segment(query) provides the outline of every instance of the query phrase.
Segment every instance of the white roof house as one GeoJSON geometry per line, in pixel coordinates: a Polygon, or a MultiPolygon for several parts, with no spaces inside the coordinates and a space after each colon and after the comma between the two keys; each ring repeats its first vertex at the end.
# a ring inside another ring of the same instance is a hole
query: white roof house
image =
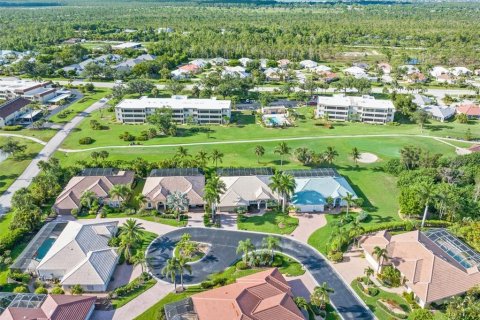
{"type": "Polygon", "coordinates": [[[303,68],[310,69],[314,68],[318,66],[318,63],[314,61],[310,60],[303,60],[304,61],[300,61],[299,65],[300,64],[303,68]]]}
{"type": "Polygon", "coordinates": [[[344,69],[344,73],[350,75],[351,75],[355,77],[362,77],[366,76],[366,74],[365,70],[359,67],[355,66],[344,69]]]}
{"type": "Polygon", "coordinates": [[[95,292],[100,292],[105,291],[117,264],[118,260],[118,255],[114,248],[108,246],[109,240],[116,234],[117,228],[117,222],[108,222],[84,224],[74,221],[70,221],[56,240],[43,259],[41,260],[36,269],[39,276],[45,279],[59,279],[62,286],[68,288],[77,284],[81,285],[86,291],[95,292]]]}
{"type": "Polygon", "coordinates": [[[209,62],[213,65],[220,66],[218,65],[223,65],[229,62],[228,61],[228,60],[221,57],[217,57],[217,58],[210,59],[209,62]]]}
{"type": "Polygon", "coordinates": [[[445,120],[450,118],[454,116],[456,112],[456,109],[452,107],[447,107],[435,105],[424,105],[420,107],[425,111],[431,115],[431,117],[439,121],[444,122],[445,120]]]}
{"type": "Polygon", "coordinates": [[[245,68],[240,66],[230,67],[231,66],[226,66],[222,72],[222,76],[226,76],[229,75],[233,76],[237,76],[243,79],[249,76],[250,76],[250,74],[246,72],[245,68]]]}
{"type": "Polygon", "coordinates": [[[455,76],[468,75],[472,74],[472,71],[469,69],[465,67],[454,67],[452,68],[451,69],[451,73],[455,76]]]}
{"type": "Polygon", "coordinates": [[[436,78],[440,77],[441,75],[448,74],[450,73],[448,69],[447,69],[442,66],[434,66],[430,72],[431,75],[436,78]]]}
{"type": "Polygon", "coordinates": [[[259,208],[262,204],[266,206],[267,201],[277,199],[278,195],[271,190],[269,186],[270,180],[270,176],[251,175],[253,176],[223,176],[219,178],[226,184],[226,191],[221,195],[218,207],[220,210],[230,211],[237,207],[245,207],[253,204],[258,206],[259,208]]]}
{"type": "Polygon", "coordinates": [[[319,73],[323,72],[327,72],[333,70],[329,67],[324,65],[319,65],[314,68],[314,71],[319,73]]]}
{"type": "Polygon", "coordinates": [[[191,60],[190,64],[193,65],[197,66],[201,68],[205,67],[208,62],[206,60],[202,59],[196,59],[192,61],[191,60]]]}
{"type": "Polygon", "coordinates": [[[252,59],[244,57],[242,58],[240,58],[239,61],[242,66],[246,67],[248,63],[252,61],[252,59]]]}
{"type": "Polygon", "coordinates": [[[147,108],[158,109],[164,108],[181,109],[191,109],[220,110],[231,107],[231,100],[218,100],[214,98],[208,99],[190,99],[185,96],[181,96],[177,95],[170,98],[151,98],[144,96],[139,99],[123,99],[115,108],[134,109],[143,109],[147,108]]]}
{"type": "Polygon", "coordinates": [[[128,71],[130,70],[138,64],[147,61],[153,61],[155,58],[155,56],[148,54],[143,54],[135,58],[129,59],[116,65],[114,68],[119,71],[128,71]]]}
{"type": "Polygon", "coordinates": [[[430,98],[424,95],[419,94],[415,94],[414,93],[412,102],[418,106],[421,107],[427,105],[429,105],[433,103],[433,100],[430,98]]]}

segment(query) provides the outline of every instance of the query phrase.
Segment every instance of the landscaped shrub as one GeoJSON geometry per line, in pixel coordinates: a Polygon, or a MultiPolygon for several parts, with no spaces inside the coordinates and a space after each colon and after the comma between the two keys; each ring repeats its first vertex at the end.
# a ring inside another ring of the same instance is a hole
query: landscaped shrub
{"type": "Polygon", "coordinates": [[[225,277],[218,277],[220,278],[215,278],[213,281],[214,286],[223,286],[227,283],[228,279],[225,277]]]}
{"type": "Polygon", "coordinates": [[[214,287],[214,286],[213,282],[209,281],[203,281],[200,285],[202,289],[210,289],[214,287]]]}
{"type": "Polygon", "coordinates": [[[92,144],[95,141],[90,137],[84,137],[80,139],[79,140],[79,144],[84,145],[92,144]]]}
{"type": "Polygon", "coordinates": [[[8,279],[9,278],[15,281],[25,283],[23,284],[28,284],[31,279],[31,275],[30,274],[17,272],[11,270],[8,275],[8,279]]]}
{"type": "Polygon", "coordinates": [[[65,293],[63,289],[59,286],[55,286],[51,291],[51,294],[63,294],[65,293]]]}
{"type": "Polygon", "coordinates": [[[413,292],[407,293],[408,292],[403,292],[402,294],[404,298],[409,304],[412,308],[413,309],[414,309],[421,308],[415,300],[414,294],[413,292]]]}
{"type": "Polygon", "coordinates": [[[399,287],[401,284],[402,277],[401,276],[400,271],[391,266],[387,266],[383,268],[382,267],[382,272],[377,276],[388,286],[395,287],[399,287]]]}
{"type": "Polygon", "coordinates": [[[27,287],[25,286],[20,286],[16,287],[13,291],[13,293],[29,293],[29,291],[27,287]]]}
{"type": "Polygon", "coordinates": [[[328,259],[334,262],[339,262],[343,261],[343,252],[337,251],[339,252],[331,252],[327,254],[328,259]]]}
{"type": "Polygon", "coordinates": [[[369,287],[367,290],[368,294],[371,296],[375,296],[379,294],[379,289],[375,287],[369,287]]]}
{"type": "Polygon", "coordinates": [[[239,261],[236,265],[236,269],[239,270],[243,270],[248,269],[248,267],[247,263],[243,261],[239,261]]]}
{"type": "Polygon", "coordinates": [[[24,126],[18,125],[15,125],[11,126],[4,126],[2,129],[2,130],[7,131],[18,131],[24,128],[22,127],[24,126]]]}
{"type": "Polygon", "coordinates": [[[48,294],[48,290],[47,289],[43,287],[40,287],[36,289],[34,293],[37,294],[48,294]]]}

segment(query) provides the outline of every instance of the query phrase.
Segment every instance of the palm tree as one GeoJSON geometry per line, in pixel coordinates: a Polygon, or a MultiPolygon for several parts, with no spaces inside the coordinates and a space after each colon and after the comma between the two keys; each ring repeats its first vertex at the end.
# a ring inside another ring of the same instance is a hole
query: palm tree
{"type": "Polygon", "coordinates": [[[186,270],[190,275],[192,272],[192,268],[190,264],[188,264],[188,259],[184,258],[186,257],[181,257],[177,260],[178,262],[178,270],[180,273],[180,281],[182,289],[184,289],[183,282],[183,275],[186,270]]]}
{"type": "Polygon", "coordinates": [[[80,204],[88,208],[91,208],[93,202],[97,197],[97,196],[93,191],[89,190],[85,190],[82,194],[80,198],[80,204]]]}
{"type": "Polygon", "coordinates": [[[271,252],[271,259],[272,263],[274,259],[274,251],[279,249],[280,248],[279,244],[280,242],[279,238],[273,236],[269,236],[265,238],[263,238],[263,247],[271,252]]]}
{"type": "Polygon", "coordinates": [[[286,204],[288,200],[295,190],[296,186],[296,182],[294,177],[292,175],[288,174],[282,174],[281,182],[280,186],[280,190],[282,194],[283,201],[282,202],[282,212],[285,212],[286,206],[286,204]]]}
{"type": "Polygon", "coordinates": [[[218,166],[218,162],[222,163],[224,155],[223,153],[216,149],[215,149],[212,151],[211,158],[214,163],[216,168],[218,166]]]}
{"type": "Polygon", "coordinates": [[[133,259],[134,266],[138,266],[138,264],[141,268],[141,272],[143,275],[144,271],[144,267],[146,263],[146,259],[145,254],[146,253],[141,250],[139,250],[133,257],[132,261],[133,259]]]}
{"type": "Polygon", "coordinates": [[[177,214],[178,221],[180,218],[180,213],[188,211],[189,205],[189,199],[187,195],[187,194],[176,191],[172,192],[174,193],[168,195],[166,201],[167,207],[177,214]]]}
{"type": "Polygon", "coordinates": [[[180,145],[177,149],[176,154],[177,157],[181,159],[183,159],[189,156],[188,151],[187,149],[181,146],[180,145]]]}
{"type": "Polygon", "coordinates": [[[142,237],[144,228],[140,222],[139,221],[138,223],[136,219],[127,219],[120,229],[120,237],[125,238],[129,238],[136,242],[140,241],[142,237]]]}
{"type": "Polygon", "coordinates": [[[139,208],[143,207],[148,201],[148,199],[144,194],[140,193],[135,197],[135,201],[137,202],[139,208]]]}
{"type": "Polygon", "coordinates": [[[388,258],[387,253],[388,255],[388,253],[386,248],[380,248],[379,246],[375,246],[373,251],[373,255],[376,257],[378,265],[377,273],[379,273],[379,271],[385,260],[386,261],[388,258]]]}
{"type": "Polygon", "coordinates": [[[280,171],[276,171],[272,177],[271,176],[271,181],[269,185],[270,189],[274,192],[278,194],[277,201],[279,206],[280,204],[280,190],[281,186],[282,174],[280,171]]]}
{"type": "Polygon", "coordinates": [[[133,251],[136,246],[137,242],[135,239],[127,236],[124,236],[120,238],[120,244],[118,249],[120,254],[123,254],[124,257],[129,263],[132,259],[133,251]]]}
{"type": "Polygon", "coordinates": [[[435,188],[433,183],[421,183],[417,189],[417,191],[419,195],[424,201],[425,208],[424,211],[422,219],[421,228],[423,228],[428,214],[429,205],[434,195],[434,190],[435,188]]]}
{"type": "Polygon", "coordinates": [[[117,199],[121,207],[122,206],[123,206],[130,196],[132,192],[131,186],[120,184],[116,185],[115,185],[109,190],[109,195],[111,199],[117,199]]]}
{"type": "Polygon", "coordinates": [[[295,297],[294,300],[295,303],[299,309],[304,309],[304,310],[308,311],[309,305],[306,299],[303,297],[297,296],[299,297],[295,297]]]}
{"type": "Polygon", "coordinates": [[[356,241],[356,244],[358,246],[359,237],[365,232],[365,228],[357,221],[353,221],[352,226],[349,231],[350,232],[350,236],[354,238],[354,245],[356,241]]]}
{"type": "Polygon", "coordinates": [[[325,158],[330,165],[333,164],[334,159],[339,155],[338,153],[333,147],[329,146],[328,146],[326,151],[325,154],[325,158]]]}
{"type": "Polygon", "coordinates": [[[374,275],[375,271],[369,266],[368,267],[364,269],[364,274],[366,275],[367,279],[367,285],[369,284],[371,280],[370,279],[371,276],[374,275]]]}
{"type": "Polygon", "coordinates": [[[209,204],[209,205],[212,210],[212,217],[215,215],[216,206],[220,201],[220,197],[226,190],[226,186],[223,180],[221,180],[219,176],[214,173],[207,182],[205,186],[204,193],[204,198],[205,202],[209,204]]]}
{"type": "Polygon", "coordinates": [[[259,159],[264,156],[265,152],[265,148],[261,145],[257,145],[255,148],[255,154],[257,157],[257,163],[260,163],[259,159]]]}
{"type": "Polygon", "coordinates": [[[358,164],[358,160],[360,159],[360,153],[359,151],[355,146],[352,150],[351,154],[353,161],[354,159],[355,164],[358,164]]]}
{"type": "Polygon", "coordinates": [[[355,203],[354,202],[353,196],[352,194],[347,192],[346,196],[342,197],[342,200],[346,202],[346,217],[348,217],[349,213],[350,206],[355,203]]]}
{"type": "Polygon", "coordinates": [[[281,168],[283,165],[283,157],[290,154],[290,147],[285,143],[287,142],[282,142],[275,148],[274,153],[278,153],[281,157],[281,168]]]}
{"type": "Polygon", "coordinates": [[[176,278],[177,272],[179,268],[179,263],[177,258],[173,257],[169,259],[168,259],[166,264],[164,268],[163,268],[161,272],[163,276],[169,277],[174,284],[174,290],[176,293],[177,289],[176,290],[177,285],[176,278]]]}
{"type": "Polygon", "coordinates": [[[255,247],[249,238],[247,238],[247,239],[243,241],[239,241],[236,252],[237,254],[242,252],[244,255],[243,260],[246,264],[247,263],[249,251],[251,251],[255,250],[255,247]]]}
{"type": "Polygon", "coordinates": [[[196,158],[197,162],[199,167],[205,167],[208,160],[208,153],[206,151],[200,150],[197,154],[195,158],[196,158]]]}
{"type": "Polygon", "coordinates": [[[330,293],[334,293],[334,290],[328,286],[327,282],[322,282],[324,283],[320,286],[315,287],[315,288],[311,296],[311,303],[323,309],[325,309],[330,300],[330,296],[329,298],[330,293]]]}

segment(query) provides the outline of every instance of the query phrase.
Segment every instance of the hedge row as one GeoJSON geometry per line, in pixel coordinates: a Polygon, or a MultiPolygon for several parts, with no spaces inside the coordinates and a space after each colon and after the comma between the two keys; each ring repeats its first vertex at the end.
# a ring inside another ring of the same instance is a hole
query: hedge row
{"type": "MultiPolygon", "coordinates": [[[[399,221],[384,223],[377,224],[365,227],[365,233],[370,233],[379,231],[383,230],[394,231],[409,231],[414,230],[416,226],[421,224],[421,220],[407,221],[399,221]]],[[[425,227],[448,227],[452,224],[450,222],[442,220],[427,220],[425,223],[425,227]]]]}
{"type": "Polygon", "coordinates": [[[23,229],[14,229],[0,237],[0,252],[3,252],[7,250],[11,250],[15,247],[14,246],[21,242],[27,233],[27,230],[23,229]]]}

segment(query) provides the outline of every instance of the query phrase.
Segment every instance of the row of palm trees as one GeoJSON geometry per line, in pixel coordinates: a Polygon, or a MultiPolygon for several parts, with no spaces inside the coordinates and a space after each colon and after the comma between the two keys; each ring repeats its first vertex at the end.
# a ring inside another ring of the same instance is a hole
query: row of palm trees
{"type": "MultiPolygon", "coordinates": [[[[283,167],[284,160],[285,156],[292,155],[292,148],[288,146],[286,142],[282,142],[274,149],[274,153],[280,155],[280,166],[283,167]]],[[[327,146],[326,151],[320,154],[321,160],[326,162],[331,165],[332,165],[335,159],[340,154],[331,146],[327,146]]],[[[304,147],[300,147],[295,150],[295,155],[296,153],[298,159],[302,159],[308,154],[313,157],[312,153],[309,149],[304,147]]],[[[265,146],[258,145],[254,148],[254,152],[257,158],[257,163],[260,163],[260,158],[264,156],[266,152],[265,146]]],[[[351,151],[350,155],[355,163],[357,165],[362,153],[355,146],[351,151]]],[[[314,154],[318,157],[320,155],[314,154]]],[[[305,163],[308,164],[309,162],[305,163]]]]}
{"type": "MultiPolygon", "coordinates": [[[[125,202],[127,202],[131,196],[133,192],[131,186],[122,184],[114,185],[109,191],[109,195],[110,199],[118,201],[120,206],[124,206],[125,202]]],[[[81,206],[91,209],[98,197],[94,191],[90,190],[85,190],[82,194],[80,198],[80,202],[81,206]]]]}
{"type": "Polygon", "coordinates": [[[177,275],[180,275],[180,285],[183,291],[184,287],[183,276],[186,270],[190,275],[192,272],[192,268],[190,264],[188,264],[189,260],[184,257],[173,257],[168,259],[166,265],[161,271],[163,276],[169,277],[174,284],[174,291],[177,292],[177,275]]]}
{"type": "MultiPolygon", "coordinates": [[[[272,263],[275,255],[275,251],[278,251],[280,248],[280,238],[272,236],[267,237],[263,238],[262,246],[264,250],[268,250],[270,253],[270,259],[271,259],[270,263],[272,263]]],[[[255,245],[252,243],[251,239],[247,238],[247,239],[239,241],[236,252],[237,254],[242,253],[243,257],[243,261],[247,264],[250,253],[254,252],[256,249],[255,245]]]]}

